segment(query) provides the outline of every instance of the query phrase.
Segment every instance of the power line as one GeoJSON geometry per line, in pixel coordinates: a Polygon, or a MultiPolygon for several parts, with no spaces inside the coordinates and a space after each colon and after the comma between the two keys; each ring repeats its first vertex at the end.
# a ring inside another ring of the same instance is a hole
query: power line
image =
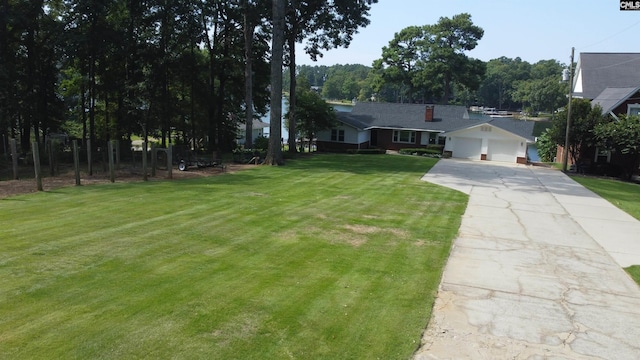
{"type": "Polygon", "coordinates": [[[640,21],[637,22],[622,30],[616,33],[604,38],[601,40],[591,44],[584,46],[580,47],[581,50],[594,46],[606,41],[611,38],[616,36],[634,27],[639,24],[640,24],[640,21]]]}

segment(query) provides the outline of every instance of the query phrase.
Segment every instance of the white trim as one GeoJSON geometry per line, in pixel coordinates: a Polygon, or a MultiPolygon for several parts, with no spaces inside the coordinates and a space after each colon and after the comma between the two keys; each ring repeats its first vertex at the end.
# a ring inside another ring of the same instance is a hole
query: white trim
{"type": "Polygon", "coordinates": [[[415,144],[416,142],[417,132],[412,130],[393,130],[392,137],[392,143],[409,144],[415,144]],[[399,134],[403,132],[408,132],[409,134],[409,141],[404,141],[400,140],[401,136],[399,134]]]}
{"type": "Polygon", "coordinates": [[[403,130],[409,131],[424,132],[428,132],[443,133],[446,131],[440,130],[433,130],[422,128],[408,128],[388,127],[373,126],[362,129],[364,130],[370,130],[374,129],[387,130],[398,130],[402,131],[403,130]]]}
{"type": "MultiPolygon", "coordinates": [[[[447,136],[452,136],[450,135],[456,136],[460,132],[471,130],[475,128],[483,127],[487,125],[499,132],[505,133],[511,136],[527,143],[534,143],[526,138],[507,130],[503,129],[488,122],[486,123],[482,123],[471,126],[464,128],[446,132],[442,135],[447,136]]],[[[487,132],[491,132],[492,130],[487,131],[485,127],[485,130],[480,131],[487,132]]]]}
{"type": "Polygon", "coordinates": [[[333,128],[331,129],[330,130],[330,141],[335,142],[344,143],[345,141],[345,129],[333,128]],[[335,133],[335,138],[334,135],[334,131],[335,133]]]}
{"type": "MultiPolygon", "coordinates": [[[[627,107],[627,115],[630,116],[632,115],[631,112],[632,109],[638,109],[638,113],[640,114],[640,104],[636,103],[637,104],[628,104],[627,107]]],[[[632,114],[635,115],[637,114],[632,114]]]]}
{"type": "Polygon", "coordinates": [[[594,160],[594,164],[598,162],[598,157],[603,156],[605,155],[602,153],[606,152],[606,163],[610,163],[611,161],[611,151],[609,150],[600,151],[600,150],[597,146],[595,150],[594,160]]]}
{"type": "Polygon", "coordinates": [[[610,111],[609,114],[617,121],[619,121],[619,117],[612,111],[610,111]]]}

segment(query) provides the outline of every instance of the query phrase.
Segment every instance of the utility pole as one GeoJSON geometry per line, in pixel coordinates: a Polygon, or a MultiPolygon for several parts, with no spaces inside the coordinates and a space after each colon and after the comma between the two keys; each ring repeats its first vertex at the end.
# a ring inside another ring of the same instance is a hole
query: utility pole
{"type": "Polygon", "coordinates": [[[562,171],[567,172],[568,159],[569,147],[569,143],[571,120],[571,109],[573,86],[573,73],[574,51],[575,50],[572,46],[570,65],[569,76],[569,87],[567,117],[565,136],[565,140],[563,152],[563,160],[562,171]]]}

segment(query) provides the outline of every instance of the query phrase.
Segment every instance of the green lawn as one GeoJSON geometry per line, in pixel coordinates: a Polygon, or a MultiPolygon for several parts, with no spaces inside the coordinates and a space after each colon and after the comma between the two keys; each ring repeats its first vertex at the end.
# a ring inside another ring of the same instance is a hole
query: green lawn
{"type": "Polygon", "coordinates": [[[593,177],[573,176],[572,179],[604,198],[625,212],[640,220],[640,185],[633,183],[610,179],[605,179],[593,177]]]}
{"type": "Polygon", "coordinates": [[[74,187],[0,200],[0,358],[5,359],[347,359],[408,359],[415,350],[428,320],[443,268],[467,202],[466,195],[418,180],[436,161],[428,158],[385,155],[316,155],[306,159],[287,162],[285,167],[262,167],[222,176],[189,180],[74,187]]]}
{"type": "MultiPolygon", "coordinates": [[[[587,177],[574,176],[573,179],[587,188],[596,193],[627,213],[640,220],[640,185],[632,183],[606,179],[587,177]]],[[[634,266],[624,269],[632,276],[637,283],[640,284],[640,266],[634,266]]]]}

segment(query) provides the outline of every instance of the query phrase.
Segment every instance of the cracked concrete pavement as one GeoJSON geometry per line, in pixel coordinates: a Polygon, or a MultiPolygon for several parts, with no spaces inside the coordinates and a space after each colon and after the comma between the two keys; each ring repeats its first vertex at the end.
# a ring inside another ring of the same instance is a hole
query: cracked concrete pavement
{"type": "Polygon", "coordinates": [[[522,165],[448,159],[437,163],[422,179],[470,194],[469,203],[445,269],[431,319],[414,359],[640,359],[640,289],[622,268],[640,263],[640,222],[556,170],[522,165]]]}

